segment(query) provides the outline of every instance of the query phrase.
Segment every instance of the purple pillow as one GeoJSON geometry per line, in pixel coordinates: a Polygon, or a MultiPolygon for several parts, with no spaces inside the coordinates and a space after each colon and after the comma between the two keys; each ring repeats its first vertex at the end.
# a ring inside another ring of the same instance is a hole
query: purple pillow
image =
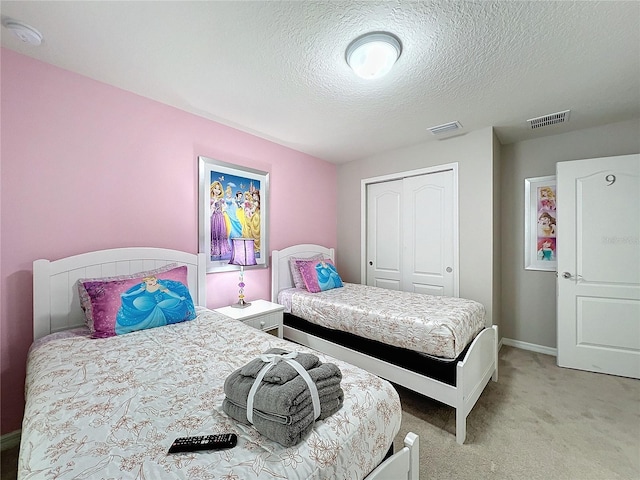
{"type": "Polygon", "coordinates": [[[92,333],[93,338],[103,338],[195,319],[195,308],[187,284],[187,267],[171,265],[158,269],[125,276],[104,278],[78,280],[78,287],[81,305],[85,312],[86,322],[92,333]]]}
{"type": "Polygon", "coordinates": [[[305,289],[306,287],[298,266],[296,263],[299,260],[319,260],[323,258],[323,254],[317,254],[309,257],[301,258],[290,257],[289,261],[290,263],[290,269],[294,286],[297,288],[305,289]]]}
{"type": "Polygon", "coordinates": [[[298,260],[296,261],[307,290],[312,293],[314,293],[344,286],[334,264],[330,259],[321,259],[319,260],[298,260]]]}

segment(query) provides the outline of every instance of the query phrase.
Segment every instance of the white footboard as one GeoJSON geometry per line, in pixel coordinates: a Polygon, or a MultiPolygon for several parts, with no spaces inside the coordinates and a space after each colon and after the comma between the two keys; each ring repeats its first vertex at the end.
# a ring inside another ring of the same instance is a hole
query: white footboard
{"type": "Polygon", "coordinates": [[[466,419],[490,379],[498,380],[498,331],[497,326],[485,329],[474,339],[463,361],[457,362],[457,384],[453,386],[345,347],[285,325],[284,330],[284,338],[309,347],[355,365],[390,381],[450,406],[456,409],[456,441],[460,444],[464,443],[466,436],[466,419]]]}
{"type": "Polygon", "coordinates": [[[466,437],[466,418],[477,401],[490,379],[498,381],[498,327],[495,325],[482,331],[474,340],[464,360],[457,364],[457,382],[456,391],[457,395],[456,408],[456,443],[463,444],[466,437]]]}
{"type": "Polygon", "coordinates": [[[390,457],[382,463],[365,478],[365,480],[419,480],[419,437],[410,431],[405,437],[404,442],[404,446],[401,450],[390,457]]]}

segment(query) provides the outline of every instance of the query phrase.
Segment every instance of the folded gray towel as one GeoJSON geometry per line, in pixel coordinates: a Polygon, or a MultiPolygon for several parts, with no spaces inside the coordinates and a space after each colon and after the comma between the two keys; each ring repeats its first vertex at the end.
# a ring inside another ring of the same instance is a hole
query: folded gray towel
{"type": "MultiPolygon", "coordinates": [[[[298,410],[290,415],[282,415],[261,411],[254,408],[253,416],[254,422],[257,416],[269,421],[283,425],[292,425],[303,420],[314,413],[312,400],[305,402],[298,410]]],[[[328,394],[319,396],[320,406],[320,413],[318,419],[322,420],[331,415],[341,408],[344,397],[343,389],[340,388],[328,394]]],[[[224,397],[223,406],[224,410],[224,402],[228,403],[245,413],[236,419],[244,423],[249,424],[246,413],[246,402],[242,403],[233,402],[230,398],[224,397]]]]}
{"type": "MultiPolygon", "coordinates": [[[[275,366],[271,367],[262,380],[269,383],[283,384],[297,376],[298,372],[290,365],[284,361],[280,361],[275,366]]],[[[308,353],[298,353],[294,360],[300,364],[306,371],[320,366],[321,362],[316,355],[308,353]]],[[[256,358],[241,368],[241,375],[255,378],[266,363],[259,358],[256,358]]],[[[281,355],[291,353],[287,351],[279,348],[272,348],[264,353],[269,354],[281,355]]]]}
{"type": "MultiPolygon", "coordinates": [[[[278,415],[290,415],[297,412],[302,406],[311,400],[311,393],[305,380],[299,375],[293,379],[281,385],[261,382],[254,397],[254,409],[278,415]]],[[[309,370],[308,374],[316,385],[319,396],[328,395],[339,389],[342,375],[338,367],[331,363],[324,363],[317,367],[309,370]]],[[[248,394],[256,379],[240,375],[241,369],[237,369],[226,378],[224,385],[224,391],[226,396],[235,403],[241,405],[246,405],[248,394]]]]}
{"type": "MultiPolygon", "coordinates": [[[[253,426],[259,433],[272,440],[277,442],[286,447],[289,447],[297,444],[305,438],[311,431],[314,425],[313,407],[309,404],[308,408],[302,409],[292,417],[297,420],[289,424],[283,424],[277,420],[271,419],[269,415],[266,415],[259,411],[254,409],[253,419],[254,423],[253,426]]],[[[340,394],[332,399],[326,399],[321,402],[321,414],[320,419],[325,418],[337,412],[342,407],[344,398],[340,388],[340,394]]],[[[223,400],[223,411],[232,418],[242,423],[248,424],[246,416],[246,408],[233,403],[228,399],[223,400]]]]}

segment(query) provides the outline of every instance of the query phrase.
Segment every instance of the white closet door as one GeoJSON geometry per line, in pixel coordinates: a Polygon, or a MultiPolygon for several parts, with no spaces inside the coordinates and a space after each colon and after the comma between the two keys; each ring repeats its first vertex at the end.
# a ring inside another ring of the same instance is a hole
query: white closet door
{"type": "Polygon", "coordinates": [[[366,284],[384,288],[438,295],[455,296],[455,276],[457,271],[454,254],[455,250],[454,175],[453,170],[447,170],[367,185],[367,251],[366,284]]]}
{"type": "Polygon", "coordinates": [[[402,203],[402,189],[403,181],[401,179],[387,182],[368,185],[367,190],[367,250],[368,254],[367,267],[367,284],[374,286],[395,290],[401,290],[402,277],[401,272],[402,259],[401,255],[403,234],[401,221],[402,203]]]}
{"type": "Polygon", "coordinates": [[[432,174],[404,178],[403,198],[406,206],[403,211],[404,245],[402,272],[402,290],[434,295],[454,296],[453,253],[453,172],[451,170],[432,174]]]}

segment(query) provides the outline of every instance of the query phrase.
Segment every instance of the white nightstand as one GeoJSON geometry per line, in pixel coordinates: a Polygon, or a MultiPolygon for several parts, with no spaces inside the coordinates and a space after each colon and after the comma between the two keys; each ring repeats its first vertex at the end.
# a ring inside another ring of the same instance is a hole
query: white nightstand
{"type": "Polygon", "coordinates": [[[219,308],[214,310],[227,316],[239,320],[253,327],[274,335],[280,338],[283,338],[283,316],[284,306],[264,300],[252,300],[250,306],[245,308],[235,308],[230,306],[219,308]]]}

